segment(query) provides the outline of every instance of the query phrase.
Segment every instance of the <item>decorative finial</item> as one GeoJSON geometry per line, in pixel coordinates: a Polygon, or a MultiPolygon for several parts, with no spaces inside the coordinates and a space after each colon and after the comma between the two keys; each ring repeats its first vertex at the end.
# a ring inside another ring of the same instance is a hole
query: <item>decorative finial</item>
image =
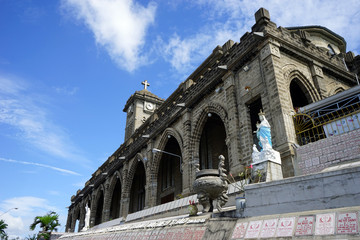
{"type": "Polygon", "coordinates": [[[147,90],[147,87],[150,86],[150,85],[147,80],[144,81],[140,84],[144,85],[144,89],[147,90]]]}

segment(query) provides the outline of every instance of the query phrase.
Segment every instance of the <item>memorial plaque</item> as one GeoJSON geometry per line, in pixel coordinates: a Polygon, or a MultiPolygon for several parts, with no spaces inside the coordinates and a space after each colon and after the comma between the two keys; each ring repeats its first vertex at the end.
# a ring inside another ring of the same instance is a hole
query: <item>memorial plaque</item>
{"type": "Polygon", "coordinates": [[[278,221],[278,219],[266,219],[268,220],[264,220],[262,226],[260,234],[260,238],[267,238],[274,237],[275,234],[278,221]]]}
{"type": "Polygon", "coordinates": [[[172,240],[184,240],[183,237],[184,228],[176,228],[178,229],[174,229],[173,232],[173,236],[172,240]]]}
{"type": "Polygon", "coordinates": [[[285,237],[292,236],[295,223],[295,217],[290,217],[288,218],[280,218],[279,223],[277,229],[276,237],[285,237]]]}
{"type": "Polygon", "coordinates": [[[335,230],[335,213],[330,213],[328,214],[317,214],[316,217],[315,231],[315,235],[330,235],[334,234],[335,230]]]}
{"type": "Polygon", "coordinates": [[[358,233],[358,217],[356,212],[352,212],[348,213],[340,213],[338,214],[337,227],[337,233],[340,234],[354,234],[358,233]]]}
{"type": "Polygon", "coordinates": [[[196,228],[195,228],[193,233],[192,240],[201,240],[203,237],[205,233],[206,229],[206,227],[198,227],[196,228]]]}
{"type": "Polygon", "coordinates": [[[243,222],[241,223],[237,223],[234,229],[231,239],[237,239],[244,238],[246,230],[248,223],[249,222],[243,222]]]}
{"type": "Polygon", "coordinates": [[[298,220],[295,232],[295,236],[301,236],[312,235],[313,233],[314,220],[314,216],[302,216],[298,218],[298,220]]]}
{"type": "Polygon", "coordinates": [[[250,221],[245,236],[245,238],[258,238],[261,229],[262,221],[263,220],[260,220],[256,221],[250,221]]]}
{"type": "Polygon", "coordinates": [[[193,234],[195,229],[191,227],[186,227],[184,230],[183,235],[183,239],[192,239],[193,234]]]}

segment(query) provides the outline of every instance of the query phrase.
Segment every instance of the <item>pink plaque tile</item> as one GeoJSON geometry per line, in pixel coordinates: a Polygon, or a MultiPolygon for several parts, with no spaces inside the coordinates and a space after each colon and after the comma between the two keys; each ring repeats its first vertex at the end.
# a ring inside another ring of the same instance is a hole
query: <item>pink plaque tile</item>
{"type": "Polygon", "coordinates": [[[264,220],[262,226],[260,234],[260,238],[265,238],[274,237],[275,234],[278,221],[278,219],[266,219],[268,220],[264,220]]]}
{"type": "Polygon", "coordinates": [[[173,236],[172,240],[183,240],[183,236],[184,228],[176,228],[178,229],[174,229],[173,232],[173,236]]]}
{"type": "Polygon", "coordinates": [[[353,212],[349,213],[340,213],[338,214],[337,225],[337,233],[340,234],[354,234],[358,233],[358,217],[356,212],[353,212]]]}
{"type": "Polygon", "coordinates": [[[295,223],[295,217],[290,217],[288,218],[280,218],[279,223],[277,229],[276,237],[285,237],[292,236],[295,223]]]}
{"type": "Polygon", "coordinates": [[[195,229],[191,227],[187,227],[184,229],[183,238],[184,239],[192,239],[193,234],[195,229]]]}
{"type": "Polygon", "coordinates": [[[149,240],[151,239],[152,240],[156,240],[159,234],[160,230],[158,229],[154,229],[151,234],[149,238],[149,240]]]}
{"type": "Polygon", "coordinates": [[[315,234],[316,235],[330,235],[334,234],[335,230],[335,213],[330,213],[328,214],[320,214],[316,215],[315,234]]]}
{"type": "Polygon", "coordinates": [[[206,229],[206,227],[196,227],[194,230],[192,238],[192,240],[201,240],[203,237],[205,233],[206,229]]]}
{"type": "Polygon", "coordinates": [[[298,218],[298,220],[295,232],[295,236],[299,236],[312,235],[313,233],[314,220],[314,216],[302,216],[298,218]]]}
{"type": "Polygon", "coordinates": [[[235,239],[244,238],[246,230],[248,223],[249,222],[243,222],[241,223],[237,223],[234,229],[231,239],[235,239]]]}
{"type": "Polygon", "coordinates": [[[261,229],[262,221],[263,220],[259,220],[257,221],[250,221],[245,236],[245,238],[257,238],[259,235],[261,229]]]}

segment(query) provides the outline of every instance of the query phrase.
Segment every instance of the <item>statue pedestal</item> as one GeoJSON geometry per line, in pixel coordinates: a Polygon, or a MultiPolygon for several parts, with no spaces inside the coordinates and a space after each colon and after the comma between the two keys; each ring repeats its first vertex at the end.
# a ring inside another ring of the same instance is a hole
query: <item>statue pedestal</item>
{"type": "Polygon", "coordinates": [[[281,162],[280,153],[272,149],[267,149],[260,152],[253,152],[252,158],[253,162],[252,176],[255,176],[255,179],[260,181],[261,182],[268,182],[270,181],[283,179],[282,169],[281,166],[281,162]],[[260,180],[258,176],[258,174],[260,170],[261,176],[260,180]]]}

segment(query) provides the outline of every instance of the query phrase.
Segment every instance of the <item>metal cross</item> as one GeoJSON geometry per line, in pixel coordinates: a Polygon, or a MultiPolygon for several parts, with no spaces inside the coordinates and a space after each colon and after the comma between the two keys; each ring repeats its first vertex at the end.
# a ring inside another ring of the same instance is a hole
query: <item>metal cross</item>
{"type": "Polygon", "coordinates": [[[144,89],[146,90],[149,85],[150,87],[150,85],[147,80],[144,81],[140,84],[144,85],[144,89]]]}

